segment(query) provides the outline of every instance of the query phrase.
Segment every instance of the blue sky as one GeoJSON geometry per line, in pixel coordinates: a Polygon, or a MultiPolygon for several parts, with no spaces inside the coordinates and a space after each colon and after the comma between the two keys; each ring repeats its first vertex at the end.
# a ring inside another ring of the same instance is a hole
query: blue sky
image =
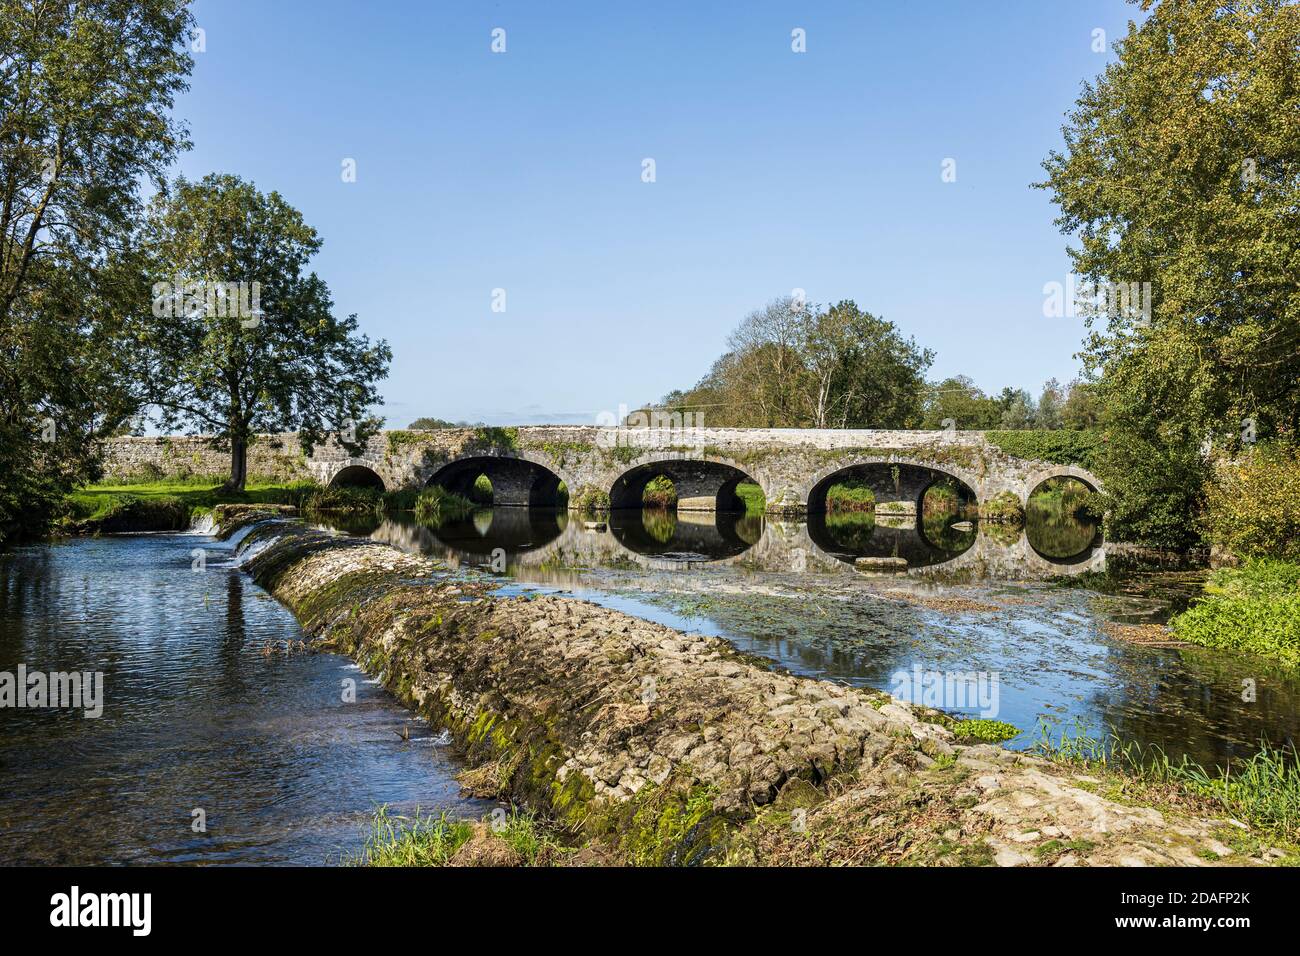
{"type": "Polygon", "coordinates": [[[314,266],[331,287],[340,312],[356,312],[367,335],[388,339],[396,355],[383,391],[390,428],[424,415],[492,423],[593,422],[598,412],[649,401],[701,378],[745,314],[798,287],[815,303],[852,298],[938,353],[931,378],[965,372],[987,391],[1073,377],[1083,329],[1080,318],[1044,318],[1042,287],[1065,279],[1069,265],[1047,193],[1031,188],[1081,85],[1114,57],[1092,51],[1094,28],[1114,42],[1138,9],[1120,0],[894,3],[584,4],[199,0],[193,8],[207,44],[177,111],[189,124],[195,145],[178,166],[188,176],[230,171],[285,195],[325,239],[314,266]],[[794,28],[806,30],[806,54],[790,50],[794,28]],[[505,29],[506,53],[491,52],[492,30],[505,29]],[[941,181],[946,158],[956,159],[957,182],[941,181]],[[491,311],[494,289],[506,289],[505,313],[491,311]],[[644,158],[654,158],[656,182],[641,181],[644,158]],[[356,160],[356,182],[343,182],[343,160],[356,160]]]}

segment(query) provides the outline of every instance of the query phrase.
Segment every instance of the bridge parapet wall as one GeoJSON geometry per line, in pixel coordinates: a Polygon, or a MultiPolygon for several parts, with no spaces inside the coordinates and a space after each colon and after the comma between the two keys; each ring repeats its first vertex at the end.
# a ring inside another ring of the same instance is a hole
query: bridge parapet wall
{"type": "MultiPolygon", "coordinates": [[[[606,495],[631,468],[657,460],[713,462],[742,470],[763,488],[772,514],[801,514],[816,484],[842,469],[864,464],[904,465],[949,475],[967,484],[981,502],[1005,490],[1023,500],[1044,478],[1068,474],[1101,489],[1096,477],[1078,466],[1023,459],[1003,452],[980,432],[695,428],[604,428],[596,426],[529,426],[525,427],[380,432],[369,439],[362,454],[354,456],[332,439],[316,447],[310,458],[304,454],[296,434],[259,436],[250,448],[249,473],[252,480],[290,480],[310,477],[326,485],[346,466],[364,466],[376,472],[389,490],[423,487],[450,463],[469,457],[514,458],[546,468],[564,480],[573,499],[587,489],[606,495]]],[[[119,438],[106,443],[106,477],[115,480],[225,474],[229,466],[227,454],[202,437],[119,438]]]]}

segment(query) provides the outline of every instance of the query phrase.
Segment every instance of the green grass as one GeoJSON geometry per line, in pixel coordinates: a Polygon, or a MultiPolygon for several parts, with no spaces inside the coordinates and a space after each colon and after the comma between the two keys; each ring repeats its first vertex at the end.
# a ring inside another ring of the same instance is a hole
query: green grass
{"type": "Polygon", "coordinates": [[[231,492],[222,488],[219,479],[200,478],[148,482],[89,485],[68,495],[64,530],[160,530],[187,527],[192,519],[223,503],[282,503],[299,505],[316,486],[308,481],[281,483],[250,483],[244,492],[231,492]]]}
{"type": "Polygon", "coordinates": [[[1266,559],[1249,560],[1243,567],[1219,569],[1209,578],[1202,600],[1170,621],[1170,626],[1177,638],[1206,647],[1240,650],[1265,656],[1292,667],[1300,666],[1300,564],[1266,559]]]}
{"type": "MultiPolygon", "coordinates": [[[[1294,747],[1275,748],[1262,741],[1258,752],[1248,758],[1236,760],[1223,770],[1208,769],[1185,756],[1176,762],[1158,747],[1125,742],[1113,733],[1099,740],[1077,728],[1054,741],[1045,722],[1040,728],[1042,736],[1034,750],[1058,762],[1093,770],[1114,770],[1121,774],[1121,780],[1215,803],[1233,817],[1270,833],[1293,846],[1300,838],[1300,765],[1294,747]]],[[[1139,800],[1151,794],[1136,793],[1139,800]]]]}
{"type": "Polygon", "coordinates": [[[473,501],[435,485],[420,491],[415,500],[413,510],[419,521],[436,525],[446,521],[465,517],[474,512],[476,506],[473,501]]]}
{"type": "MultiPolygon", "coordinates": [[[[363,851],[358,856],[345,859],[349,864],[382,867],[423,866],[446,866],[475,835],[476,827],[474,821],[452,818],[446,813],[422,815],[418,810],[410,817],[390,814],[387,806],[381,806],[373,815],[363,851]]],[[[483,827],[483,839],[502,843],[491,856],[493,860],[508,861],[511,865],[532,866],[550,865],[567,851],[531,815],[513,810],[483,827]]]]}
{"type": "Polygon", "coordinates": [[[765,512],[765,496],[762,489],[757,483],[749,482],[741,482],[736,487],[735,492],[744,504],[746,514],[760,515],[765,512]]]}
{"type": "Polygon", "coordinates": [[[876,501],[874,493],[866,483],[851,480],[831,485],[826,494],[826,510],[831,513],[840,512],[867,511],[874,512],[876,501]]]}

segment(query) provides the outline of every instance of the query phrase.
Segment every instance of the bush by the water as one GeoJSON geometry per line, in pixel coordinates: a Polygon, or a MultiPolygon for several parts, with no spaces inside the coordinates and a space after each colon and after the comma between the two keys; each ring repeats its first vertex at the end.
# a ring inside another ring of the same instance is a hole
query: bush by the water
{"type": "Polygon", "coordinates": [[[852,480],[833,484],[828,490],[826,496],[826,511],[833,513],[863,511],[875,511],[876,500],[874,493],[866,483],[852,480]]]}
{"type": "Polygon", "coordinates": [[[303,509],[309,512],[333,514],[382,514],[384,510],[383,492],[379,488],[346,486],[330,486],[315,489],[304,498],[303,509]]]}
{"type": "Polygon", "coordinates": [[[662,475],[654,478],[646,485],[643,495],[643,503],[644,507],[669,508],[676,506],[678,499],[674,484],[670,479],[662,475]]]}
{"type": "Polygon", "coordinates": [[[592,514],[600,512],[606,512],[610,510],[610,497],[608,492],[589,486],[585,486],[577,494],[571,498],[570,508],[581,513],[592,514]]]}
{"type": "Polygon", "coordinates": [[[1243,558],[1266,557],[1300,561],[1300,450],[1293,447],[1262,446],[1247,451],[1238,461],[1222,462],[1206,489],[1205,531],[1210,541],[1243,558]]]}
{"type": "Polygon", "coordinates": [[[1009,491],[1003,491],[980,503],[978,509],[981,521],[1012,524],[1024,524],[1024,511],[1018,496],[1009,491]]]}
{"type": "Polygon", "coordinates": [[[476,506],[473,501],[435,485],[420,492],[414,503],[414,512],[419,522],[434,523],[462,518],[472,513],[476,506]]]}
{"type": "Polygon", "coordinates": [[[1181,639],[1208,647],[1242,650],[1264,655],[1291,666],[1300,666],[1300,564],[1254,558],[1239,568],[1225,568],[1215,572],[1206,586],[1204,599],[1169,622],[1173,632],[1181,639]]]}

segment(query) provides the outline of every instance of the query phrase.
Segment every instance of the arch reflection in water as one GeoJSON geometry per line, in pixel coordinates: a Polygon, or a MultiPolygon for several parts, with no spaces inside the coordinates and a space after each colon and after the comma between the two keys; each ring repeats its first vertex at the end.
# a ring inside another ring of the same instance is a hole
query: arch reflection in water
{"type": "Polygon", "coordinates": [[[762,517],[731,512],[685,513],[654,509],[635,511],[615,511],[610,514],[609,529],[617,541],[629,550],[642,555],[681,561],[713,561],[737,556],[752,547],[762,537],[763,521],[762,517]]]}
{"type": "Polygon", "coordinates": [[[424,525],[431,535],[445,547],[469,556],[489,556],[498,549],[504,550],[509,556],[545,547],[560,536],[568,522],[568,512],[548,510],[513,508],[477,509],[467,517],[445,521],[438,525],[424,525]]]}
{"type": "Polygon", "coordinates": [[[977,537],[974,522],[964,522],[954,515],[927,516],[922,518],[877,516],[869,512],[829,512],[813,513],[808,516],[808,535],[815,545],[843,562],[850,563],[861,557],[903,557],[910,567],[926,567],[952,560],[971,547],[977,537]]]}
{"type": "Polygon", "coordinates": [[[1025,537],[1032,550],[1047,561],[1067,565],[1087,560],[1102,543],[1102,521],[1093,514],[1090,496],[1094,490],[1078,479],[1069,476],[1045,480],[1030,494],[1025,511],[1025,537]]]}

